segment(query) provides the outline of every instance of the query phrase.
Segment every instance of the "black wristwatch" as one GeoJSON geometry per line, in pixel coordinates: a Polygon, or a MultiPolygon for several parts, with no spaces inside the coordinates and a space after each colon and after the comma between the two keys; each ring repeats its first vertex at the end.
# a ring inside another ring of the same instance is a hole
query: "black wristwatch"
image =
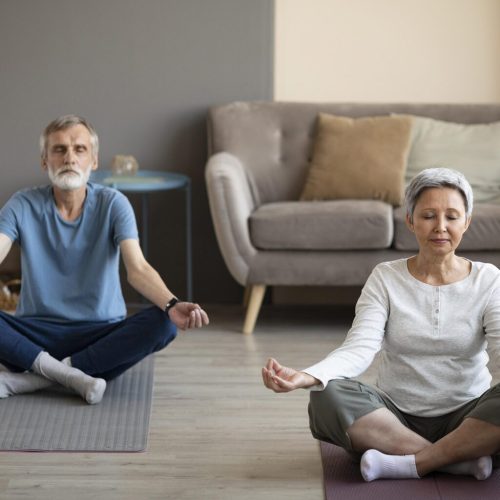
{"type": "Polygon", "coordinates": [[[171,308],[175,306],[179,301],[176,297],[173,297],[166,305],[164,312],[168,315],[169,312],[171,308]]]}

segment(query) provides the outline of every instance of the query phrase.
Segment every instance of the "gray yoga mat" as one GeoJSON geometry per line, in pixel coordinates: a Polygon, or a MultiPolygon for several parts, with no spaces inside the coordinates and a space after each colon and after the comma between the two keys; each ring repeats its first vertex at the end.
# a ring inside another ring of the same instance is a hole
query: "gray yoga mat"
{"type": "Polygon", "coordinates": [[[359,464],[353,463],[348,454],[341,448],[325,442],[320,442],[321,455],[323,465],[325,496],[326,500],[371,500],[375,498],[387,500],[445,500],[498,499],[500,488],[500,469],[494,469],[492,475],[487,480],[479,481],[472,477],[437,473],[429,475],[422,479],[404,479],[398,480],[384,479],[366,483],[362,478],[359,468],[359,464]]]}
{"type": "Polygon", "coordinates": [[[76,395],[64,389],[52,389],[25,395],[19,395],[0,400],[0,451],[84,451],[107,452],[132,452],[143,451],[147,444],[152,397],[154,368],[154,356],[151,355],[109,383],[102,401],[96,405],[89,405],[76,395]]]}

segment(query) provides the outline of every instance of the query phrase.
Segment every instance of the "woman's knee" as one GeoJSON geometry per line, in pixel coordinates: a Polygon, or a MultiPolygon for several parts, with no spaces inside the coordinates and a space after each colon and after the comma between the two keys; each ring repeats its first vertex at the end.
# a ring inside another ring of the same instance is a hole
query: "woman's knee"
{"type": "Polygon", "coordinates": [[[311,391],[310,396],[310,408],[313,413],[326,413],[330,414],[336,411],[343,406],[344,401],[343,392],[347,386],[350,386],[357,383],[350,380],[339,379],[341,380],[331,380],[323,391],[311,391]]]}
{"type": "Polygon", "coordinates": [[[345,421],[344,408],[344,403],[342,399],[340,387],[346,381],[342,380],[332,380],[323,391],[311,391],[308,411],[309,411],[310,428],[312,433],[315,438],[340,444],[334,436],[345,426],[341,423],[345,421]]]}

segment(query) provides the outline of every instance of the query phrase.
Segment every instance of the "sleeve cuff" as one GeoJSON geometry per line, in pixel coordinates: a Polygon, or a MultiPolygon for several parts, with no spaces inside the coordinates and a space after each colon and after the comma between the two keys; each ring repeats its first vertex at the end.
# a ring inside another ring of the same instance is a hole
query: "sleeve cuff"
{"type": "Polygon", "coordinates": [[[314,371],[309,369],[300,370],[303,372],[314,377],[315,378],[320,381],[320,384],[311,386],[311,387],[306,388],[306,390],[313,391],[323,391],[328,383],[328,381],[323,380],[319,375],[314,373],[314,371]]]}

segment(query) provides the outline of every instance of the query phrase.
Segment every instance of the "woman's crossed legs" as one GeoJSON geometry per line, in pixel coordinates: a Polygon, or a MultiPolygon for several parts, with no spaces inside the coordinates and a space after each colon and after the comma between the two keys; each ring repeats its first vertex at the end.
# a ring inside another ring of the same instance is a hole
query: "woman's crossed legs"
{"type": "Polygon", "coordinates": [[[480,397],[449,414],[430,418],[417,417],[402,413],[383,393],[372,387],[354,380],[334,380],[322,391],[312,391],[309,408],[311,431],[316,438],[342,446],[356,458],[361,460],[361,471],[366,481],[384,477],[421,477],[435,470],[457,474],[468,474],[484,480],[491,474],[492,464],[491,456],[500,452],[500,386],[495,386],[480,397]]]}

